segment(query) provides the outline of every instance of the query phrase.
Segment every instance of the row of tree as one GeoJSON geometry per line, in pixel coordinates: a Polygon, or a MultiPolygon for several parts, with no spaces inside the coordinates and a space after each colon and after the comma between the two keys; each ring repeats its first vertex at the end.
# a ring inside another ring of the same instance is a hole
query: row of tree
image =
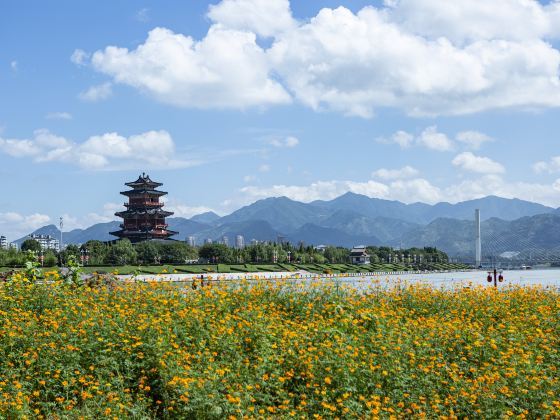
{"type": "MultiPolygon", "coordinates": [[[[312,246],[270,243],[261,243],[247,246],[240,249],[229,247],[223,244],[206,244],[200,247],[192,247],[181,241],[168,241],[164,242],[150,241],[133,244],[126,239],[113,242],[89,241],[81,246],[69,245],[58,254],[51,250],[42,251],[38,242],[29,238],[21,245],[21,252],[12,249],[0,251],[0,266],[21,266],[25,260],[25,252],[32,251],[42,260],[44,266],[52,266],[65,263],[71,255],[84,264],[98,266],[181,264],[197,262],[231,264],[254,263],[348,263],[350,250],[343,247],[329,247],[318,249],[312,246]]],[[[371,262],[401,263],[416,265],[432,262],[448,262],[447,254],[432,247],[397,250],[390,247],[367,247],[371,262]]]]}

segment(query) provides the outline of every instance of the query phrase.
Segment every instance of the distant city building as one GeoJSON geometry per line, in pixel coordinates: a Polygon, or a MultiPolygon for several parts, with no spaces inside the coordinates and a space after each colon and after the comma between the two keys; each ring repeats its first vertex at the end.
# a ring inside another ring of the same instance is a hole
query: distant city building
{"type": "Polygon", "coordinates": [[[366,250],[366,246],[361,245],[353,247],[350,253],[350,259],[352,264],[369,264],[370,262],[370,257],[366,250]]]}
{"type": "Polygon", "coordinates": [[[316,251],[323,252],[326,250],[327,246],[325,245],[317,245],[319,246],[315,246],[314,248],[316,251]]]}
{"type": "Polygon", "coordinates": [[[229,246],[229,241],[228,237],[224,235],[223,237],[222,235],[221,243],[224,245],[229,246]]]}
{"type": "Polygon", "coordinates": [[[287,243],[287,241],[286,237],[279,235],[278,234],[276,243],[282,245],[286,243],[287,243]]]}
{"type": "Polygon", "coordinates": [[[204,240],[204,244],[212,244],[213,242],[211,238],[207,238],[204,240]]]}
{"type": "Polygon", "coordinates": [[[252,239],[251,241],[251,245],[258,245],[259,243],[260,242],[256,239],[252,239]]]}
{"type": "Polygon", "coordinates": [[[241,235],[237,235],[235,245],[237,249],[241,249],[244,248],[245,244],[244,241],[244,237],[241,235]]]}
{"type": "Polygon", "coordinates": [[[5,236],[0,236],[0,248],[2,249],[6,249],[8,248],[8,244],[7,239],[5,236]]]}
{"type": "Polygon", "coordinates": [[[188,245],[192,247],[195,247],[196,243],[196,240],[194,236],[188,236],[187,241],[188,245]]]}
{"type": "Polygon", "coordinates": [[[31,234],[28,238],[38,242],[43,250],[52,249],[50,250],[60,251],[60,244],[59,240],[49,235],[31,234]]]}
{"type": "Polygon", "coordinates": [[[19,248],[17,243],[12,242],[10,243],[9,243],[8,247],[10,248],[8,249],[13,249],[18,250],[18,248],[19,248]]]}

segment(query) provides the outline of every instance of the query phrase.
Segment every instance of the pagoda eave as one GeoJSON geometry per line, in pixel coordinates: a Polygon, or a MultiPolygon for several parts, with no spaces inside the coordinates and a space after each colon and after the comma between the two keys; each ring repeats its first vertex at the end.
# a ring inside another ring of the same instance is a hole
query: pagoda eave
{"type": "Polygon", "coordinates": [[[127,210],[115,213],[115,216],[125,218],[125,217],[138,218],[138,216],[147,216],[147,215],[151,216],[168,217],[174,214],[173,212],[157,209],[138,210],[134,209],[135,210],[127,210]]]}
{"type": "Polygon", "coordinates": [[[141,196],[145,195],[154,196],[162,196],[168,194],[167,192],[156,190],[151,190],[143,189],[141,190],[135,190],[121,191],[120,194],[123,195],[130,197],[133,196],[141,196]]]}

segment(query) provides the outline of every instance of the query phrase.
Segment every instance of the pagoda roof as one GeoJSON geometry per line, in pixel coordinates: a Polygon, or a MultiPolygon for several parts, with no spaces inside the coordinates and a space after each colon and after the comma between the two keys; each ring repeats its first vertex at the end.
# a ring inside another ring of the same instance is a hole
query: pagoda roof
{"type": "Polygon", "coordinates": [[[121,217],[125,217],[137,215],[156,215],[164,217],[170,216],[174,214],[173,212],[166,211],[159,208],[130,208],[124,211],[116,212],[115,215],[121,217]]]}
{"type": "Polygon", "coordinates": [[[136,181],[129,182],[124,184],[130,187],[135,188],[144,186],[148,186],[152,188],[158,187],[164,184],[157,182],[150,179],[149,175],[142,173],[138,178],[136,181]]]}
{"type": "Polygon", "coordinates": [[[123,191],[119,193],[126,196],[142,195],[147,194],[147,195],[162,196],[167,194],[167,192],[157,190],[153,189],[132,189],[134,190],[123,191]]]}

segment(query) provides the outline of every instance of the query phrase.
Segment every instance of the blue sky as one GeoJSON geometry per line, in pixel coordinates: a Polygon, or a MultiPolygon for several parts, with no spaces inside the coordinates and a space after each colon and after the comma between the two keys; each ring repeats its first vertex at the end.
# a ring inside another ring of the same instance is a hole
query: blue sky
{"type": "Polygon", "coordinates": [[[218,0],[204,1],[39,2],[33,1],[3,2],[0,11],[0,171],[5,181],[0,204],[0,233],[13,239],[64,214],[68,229],[114,219],[113,213],[122,206],[121,185],[146,170],[170,192],[167,205],[179,215],[188,217],[211,208],[222,215],[263,197],[284,195],[302,201],[333,198],[347,191],[407,202],[460,201],[492,194],[525,199],[560,207],[560,154],[558,147],[560,92],[560,3],[505,0],[494,1],[393,0],[382,2],[354,1],[218,0]]]}

